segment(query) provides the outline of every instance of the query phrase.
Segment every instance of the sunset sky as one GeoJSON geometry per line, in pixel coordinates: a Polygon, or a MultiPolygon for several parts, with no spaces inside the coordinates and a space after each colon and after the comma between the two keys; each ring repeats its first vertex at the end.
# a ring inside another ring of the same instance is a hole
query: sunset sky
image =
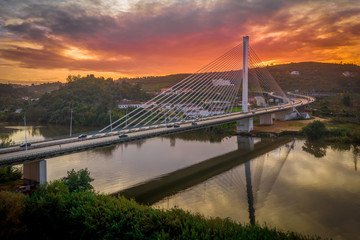
{"type": "Polygon", "coordinates": [[[244,35],[250,35],[250,44],[260,58],[267,63],[280,63],[312,61],[360,64],[360,0],[318,0],[314,1],[296,0],[207,0],[200,1],[180,0],[147,1],[115,0],[0,0],[0,83],[38,83],[58,81],[64,82],[69,74],[76,75],[84,75],[92,73],[99,76],[118,78],[124,76],[131,77],[180,73],[192,73],[241,42],[244,35]]]}

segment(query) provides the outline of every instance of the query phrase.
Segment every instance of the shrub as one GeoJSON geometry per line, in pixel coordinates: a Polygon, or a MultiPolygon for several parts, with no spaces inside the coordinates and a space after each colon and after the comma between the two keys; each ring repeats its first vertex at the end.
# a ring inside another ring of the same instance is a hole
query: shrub
{"type": "Polygon", "coordinates": [[[77,191],[88,191],[93,190],[93,186],[90,184],[94,179],[90,177],[90,175],[89,171],[85,168],[86,169],[81,169],[76,172],[73,168],[72,170],[67,172],[68,176],[61,179],[61,180],[68,188],[70,192],[77,191]]]}
{"type": "Polygon", "coordinates": [[[311,140],[315,140],[319,139],[323,137],[327,134],[328,131],[324,123],[320,121],[316,120],[308,124],[304,127],[303,127],[301,131],[307,138],[311,140]]]}
{"type": "Polygon", "coordinates": [[[24,224],[20,219],[24,211],[25,207],[23,199],[23,194],[17,193],[13,193],[5,191],[1,191],[0,194],[0,239],[20,239],[26,230],[26,226],[24,224]]]}

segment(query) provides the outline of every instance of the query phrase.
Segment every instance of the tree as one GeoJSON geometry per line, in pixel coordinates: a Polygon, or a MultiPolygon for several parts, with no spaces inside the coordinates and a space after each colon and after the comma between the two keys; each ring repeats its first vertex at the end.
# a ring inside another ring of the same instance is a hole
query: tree
{"type": "Polygon", "coordinates": [[[1,135],[0,139],[1,137],[0,147],[11,146],[9,145],[13,145],[16,143],[11,139],[10,139],[8,135],[4,134],[6,135],[1,135]]]}
{"type": "Polygon", "coordinates": [[[344,95],[342,99],[342,101],[344,105],[345,106],[351,107],[349,106],[353,105],[351,103],[351,99],[350,95],[344,95]]]}
{"type": "Polygon", "coordinates": [[[81,169],[76,172],[73,168],[72,170],[67,172],[67,177],[62,178],[61,180],[68,188],[70,193],[75,191],[79,192],[86,191],[91,191],[95,188],[90,184],[94,179],[90,177],[90,172],[89,172],[86,167],[85,169],[81,169]]]}
{"type": "Polygon", "coordinates": [[[324,123],[320,121],[316,120],[311,123],[307,124],[306,126],[302,128],[301,132],[310,140],[315,140],[319,139],[323,137],[327,134],[328,131],[324,123]]]}

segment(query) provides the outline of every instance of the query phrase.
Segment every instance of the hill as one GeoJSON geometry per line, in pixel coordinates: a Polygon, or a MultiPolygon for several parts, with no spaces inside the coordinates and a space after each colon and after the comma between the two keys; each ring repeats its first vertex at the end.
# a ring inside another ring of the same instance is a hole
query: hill
{"type": "MultiPolygon", "coordinates": [[[[360,66],[349,64],[338,64],[311,62],[304,62],[300,63],[294,63],[270,66],[266,66],[272,75],[284,91],[291,91],[295,90],[306,91],[337,92],[353,92],[360,93],[360,66]],[[292,75],[291,71],[298,71],[300,75],[292,75]],[[345,77],[344,73],[349,75],[345,77]]],[[[150,77],[118,79],[121,81],[125,80],[136,83],[140,83],[145,91],[160,91],[161,88],[170,87],[190,75],[191,74],[173,74],[173,75],[150,77]]]]}
{"type": "Polygon", "coordinates": [[[114,81],[110,78],[105,80],[103,77],[94,77],[94,75],[88,75],[87,77],[73,76],[69,76],[66,84],[64,84],[57,90],[55,90],[50,93],[46,93],[40,97],[39,101],[32,104],[26,109],[27,119],[34,122],[62,124],[70,122],[70,113],[73,109],[73,120],[74,124],[84,126],[102,126],[108,123],[110,109],[114,111],[114,118],[119,118],[121,114],[117,108],[117,102],[124,98],[139,100],[146,100],[150,97],[142,91],[139,84],[132,85],[125,81],[120,83],[114,81]]]}
{"type": "Polygon", "coordinates": [[[187,74],[181,73],[183,74],[175,74],[163,76],[154,76],[135,78],[121,78],[117,80],[121,82],[123,81],[127,81],[141,84],[143,90],[148,91],[160,91],[162,87],[163,88],[166,88],[174,85],[185,78],[191,74],[187,74]]]}
{"type": "Polygon", "coordinates": [[[279,84],[283,90],[292,91],[290,90],[311,91],[336,92],[353,92],[360,93],[360,66],[349,64],[336,64],[328,63],[306,62],[301,63],[294,63],[271,66],[268,67],[269,71],[279,84]],[[294,71],[298,71],[299,75],[290,73],[294,71]]]}

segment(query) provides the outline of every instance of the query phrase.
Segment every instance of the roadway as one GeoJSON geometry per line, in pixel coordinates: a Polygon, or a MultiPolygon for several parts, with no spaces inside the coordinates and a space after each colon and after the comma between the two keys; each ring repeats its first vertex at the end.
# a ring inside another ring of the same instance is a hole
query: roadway
{"type": "Polygon", "coordinates": [[[253,109],[247,113],[237,112],[213,116],[195,120],[189,120],[181,123],[177,123],[181,126],[177,128],[169,128],[162,124],[148,127],[136,128],[122,131],[122,134],[126,133],[127,137],[121,138],[114,132],[106,134],[99,134],[92,138],[90,137],[84,138],[72,137],[63,139],[47,140],[41,142],[33,143],[26,151],[25,147],[14,146],[0,149],[0,165],[5,165],[18,163],[23,161],[44,158],[49,158],[55,156],[104,146],[158,136],[181,132],[233,122],[242,119],[260,115],[274,113],[285,110],[306,105],[311,103],[316,100],[314,98],[301,96],[302,98],[297,98],[289,103],[265,108],[253,109]],[[196,120],[196,125],[191,124],[196,120]]]}

